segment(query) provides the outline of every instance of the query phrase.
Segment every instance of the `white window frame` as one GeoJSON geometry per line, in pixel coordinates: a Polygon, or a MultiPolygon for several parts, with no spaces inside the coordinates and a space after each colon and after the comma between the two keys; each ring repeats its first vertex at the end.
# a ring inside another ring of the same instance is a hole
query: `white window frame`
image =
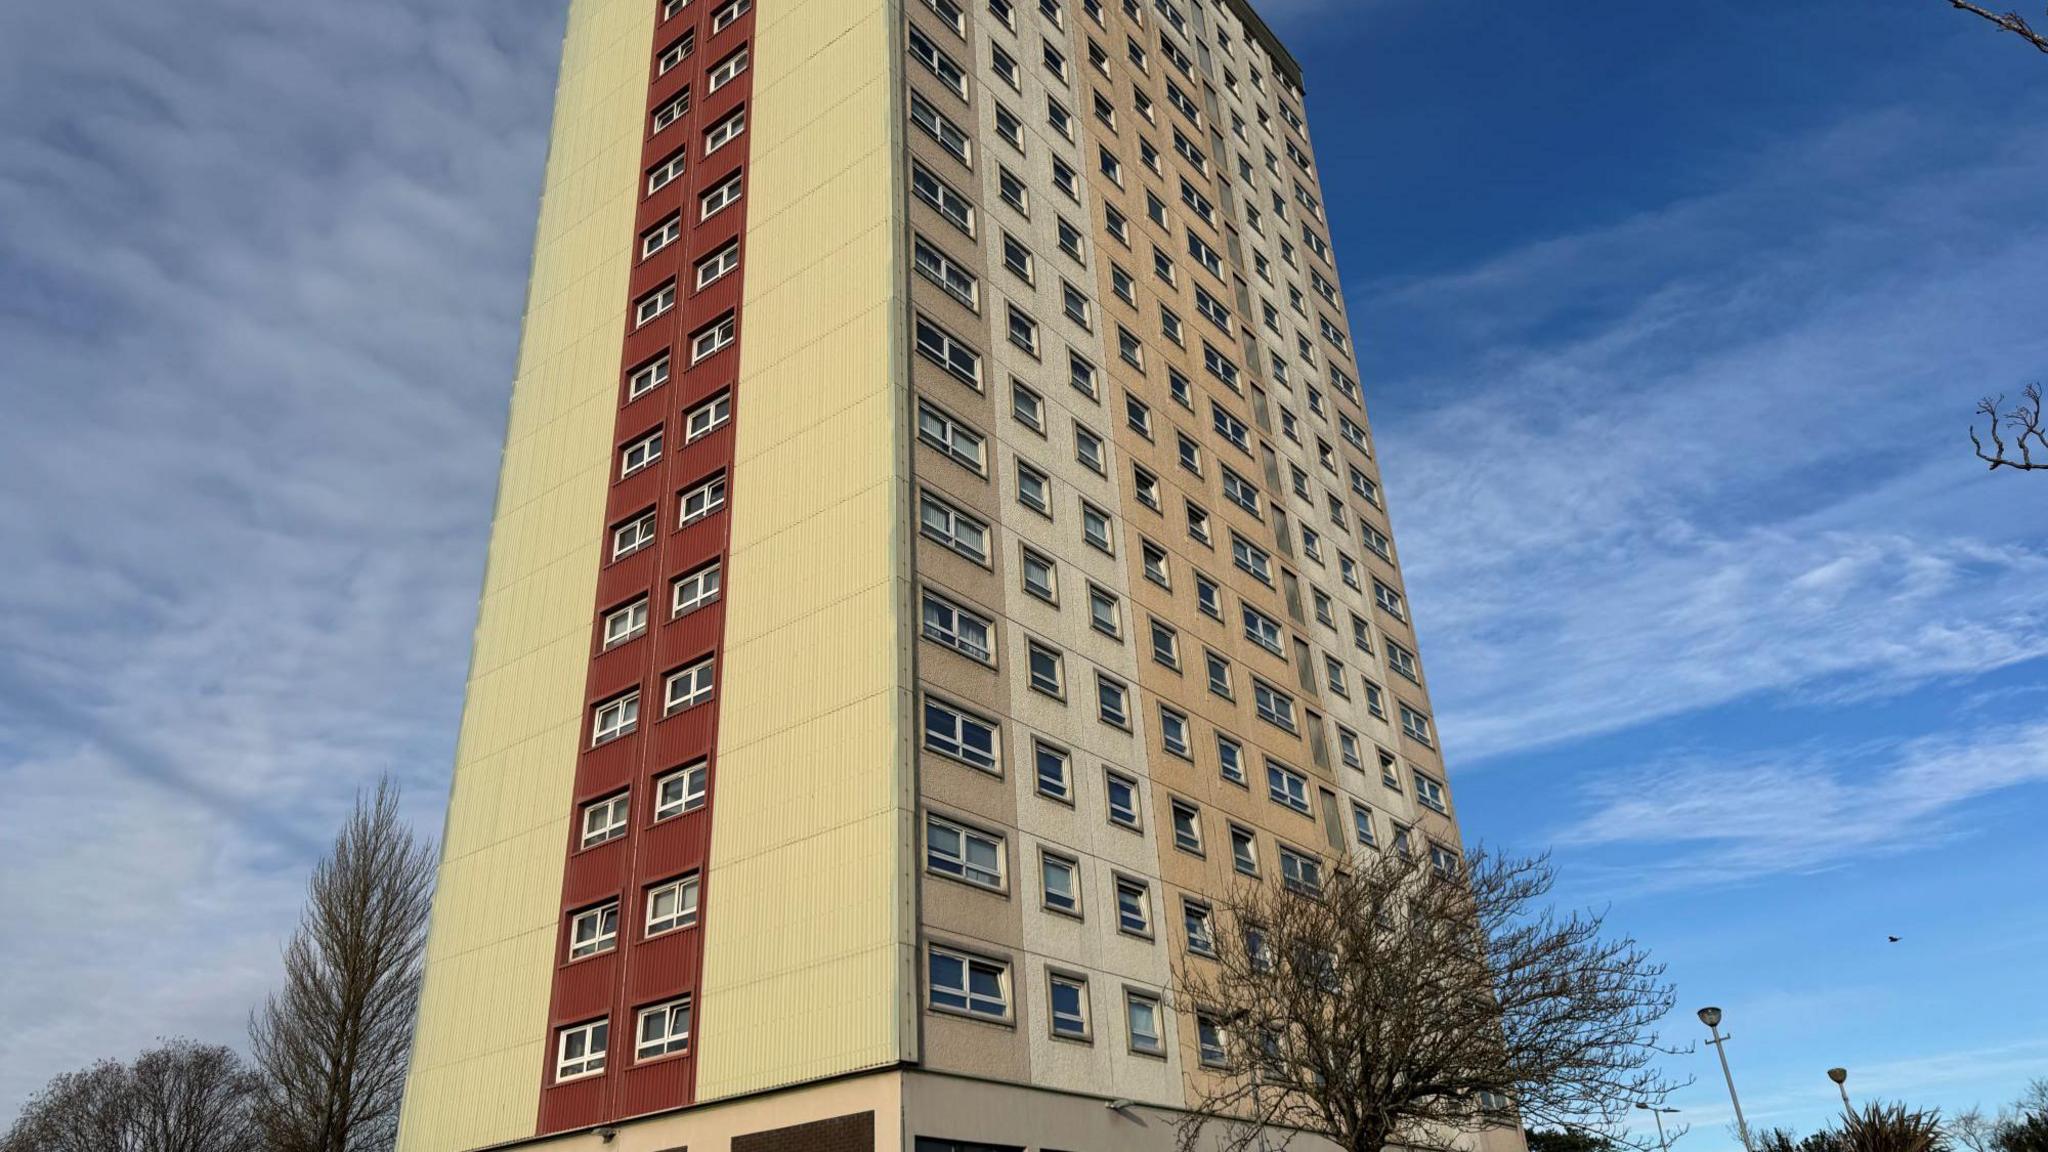
{"type": "Polygon", "coordinates": [[[606,1070],[609,1022],[606,1018],[563,1027],[558,1030],[554,1078],[557,1084],[601,1074],[606,1070]],[[577,1053],[571,1056],[572,1044],[580,1042],[577,1053]]]}
{"type": "Polygon", "coordinates": [[[649,939],[696,926],[700,922],[701,906],[701,877],[695,872],[649,887],[645,894],[644,909],[643,938],[649,939]],[[673,908],[664,911],[657,908],[663,900],[673,898],[673,908]]]}
{"type": "Polygon", "coordinates": [[[715,669],[715,657],[706,657],[668,675],[664,681],[664,716],[671,716],[710,701],[716,694],[715,669]]]}
{"type": "Polygon", "coordinates": [[[676,999],[645,1007],[639,1010],[636,1016],[635,1045],[635,1062],[644,1062],[689,1051],[693,1019],[692,999],[686,995],[676,999]],[[650,1024],[659,1026],[650,1040],[650,1024]]]}

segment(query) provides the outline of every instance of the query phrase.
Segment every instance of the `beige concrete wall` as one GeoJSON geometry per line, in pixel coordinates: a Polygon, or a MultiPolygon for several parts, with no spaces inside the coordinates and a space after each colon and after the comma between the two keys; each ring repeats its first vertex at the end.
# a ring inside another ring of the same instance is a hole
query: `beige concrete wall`
{"type": "Polygon", "coordinates": [[[867,1112],[874,1113],[875,1152],[909,1152],[910,1144],[902,1138],[903,1078],[899,1072],[889,1071],[810,1085],[619,1123],[610,1142],[602,1143],[587,1130],[521,1143],[522,1152],[587,1152],[600,1148],[607,1152],[730,1152],[734,1138],[867,1112]]]}
{"type": "Polygon", "coordinates": [[[911,802],[905,752],[908,679],[903,612],[909,595],[905,552],[901,350],[900,145],[891,79],[898,59],[890,17],[897,0],[758,0],[747,245],[719,756],[708,886],[698,1099],[705,1102],[914,1057],[914,1031],[903,1024],[912,964],[907,858],[911,802]]]}
{"type": "Polygon", "coordinates": [[[532,1134],[535,1123],[571,785],[581,729],[583,693],[619,373],[653,5],[640,0],[576,0],[570,7],[524,327],[427,951],[428,965],[398,1147],[410,1152],[469,1149],[532,1134]]]}

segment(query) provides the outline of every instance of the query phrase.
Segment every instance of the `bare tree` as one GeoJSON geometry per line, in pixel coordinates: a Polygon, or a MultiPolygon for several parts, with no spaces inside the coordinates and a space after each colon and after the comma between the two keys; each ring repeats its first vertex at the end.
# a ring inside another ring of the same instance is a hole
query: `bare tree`
{"type": "Polygon", "coordinates": [[[302,924],[285,951],[285,987],[251,1018],[251,1047],[264,1079],[256,1115],[268,1152],[376,1152],[393,1147],[419,987],[434,864],[431,852],[398,817],[398,790],[386,779],[369,800],[359,796],[354,812],[312,877],[302,924]]]}
{"type": "Polygon", "coordinates": [[[1992,447],[1988,450],[1978,435],[1974,421],[1970,433],[1978,458],[1987,462],[1990,470],[2006,467],[2022,470],[2048,470],[2048,422],[2044,422],[2042,389],[2038,383],[2027,386],[2023,393],[2023,400],[2008,411],[2000,412],[2006,400],[2003,395],[1983,398],[1978,405],[1978,414],[1987,418],[1992,447]],[[2009,449],[2005,436],[2009,432],[2013,437],[2013,443],[2009,449]],[[2034,454],[2037,449],[2042,453],[2038,461],[2034,454]]]}
{"type": "Polygon", "coordinates": [[[2036,31],[2016,12],[1997,13],[1965,0],[1948,0],[1954,8],[1973,14],[2025,39],[2041,52],[2048,53],[2048,37],[2036,31]]]}
{"type": "Polygon", "coordinates": [[[1180,1147],[1191,1151],[1218,1130],[1225,1152],[1285,1146],[1288,1131],[1312,1132],[1351,1152],[1380,1152],[1391,1143],[1424,1150],[1449,1149],[1461,1134],[1527,1123],[1641,1147],[1627,1130],[1635,1103],[1661,1104],[1675,1086],[1655,1066],[1666,1049],[1656,1028],[1674,1001],[1663,971],[1632,938],[1607,938],[1603,914],[1560,914],[1538,905],[1552,890],[1555,874],[1547,858],[1521,859],[1476,852],[1465,858],[1367,852],[1325,877],[1293,878],[1281,886],[1243,883],[1225,903],[1211,956],[1190,956],[1176,972],[1176,1001],[1197,1019],[1201,1067],[1190,1079],[1191,1110],[1180,1126],[1180,1147]]]}
{"type": "Polygon", "coordinates": [[[2019,1101],[2009,1107],[2001,1108],[1995,1116],[1986,1116],[1980,1108],[1972,1108],[1956,1114],[1944,1127],[1949,1140],[1968,1152],[2048,1152],[2048,1078],[2033,1080],[2019,1101]]]}
{"type": "Polygon", "coordinates": [[[241,1152],[255,1144],[250,1112],[257,1078],[229,1048],[173,1039],[141,1054],[131,1066],[106,1059],[87,1069],[57,1076],[29,1102],[0,1143],[0,1152],[241,1152]]]}

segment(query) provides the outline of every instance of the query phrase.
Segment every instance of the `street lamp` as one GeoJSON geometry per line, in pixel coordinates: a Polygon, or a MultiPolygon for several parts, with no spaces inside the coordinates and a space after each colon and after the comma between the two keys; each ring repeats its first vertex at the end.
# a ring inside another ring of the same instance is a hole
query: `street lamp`
{"type": "Polygon", "coordinates": [[[1723,1016],[1721,1008],[1709,1006],[1697,1011],[1698,1018],[1710,1029],[1711,1043],[1717,1050],[1736,1116],[1738,1131],[1746,1152],[1754,1152],[1754,1148],[1746,1121],[1743,1116],[1725,1052],[1725,1041],[1733,1038],[1724,1036],[1717,1030],[1723,1016]]]}
{"type": "Polygon", "coordinates": [[[1827,1075],[1839,1088],[1846,1113],[1853,1112],[1853,1107],[1846,1089],[1847,1068],[1836,1067],[1828,1070],[1827,1075]]]}
{"type": "Polygon", "coordinates": [[[1666,1137],[1661,1120],[1662,1114],[1672,1114],[1679,1113],[1680,1109],[1664,1107],[1656,1107],[1644,1102],[1636,1102],[1635,1107],[1652,1113],[1655,1119],[1659,1138],[1660,1152],[1669,1152],[1670,1145],[1666,1137]]]}

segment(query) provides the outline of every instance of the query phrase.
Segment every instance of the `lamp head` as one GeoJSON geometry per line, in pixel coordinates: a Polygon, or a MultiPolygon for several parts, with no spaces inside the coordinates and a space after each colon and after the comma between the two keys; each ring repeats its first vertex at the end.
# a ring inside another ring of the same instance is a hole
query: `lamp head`
{"type": "Polygon", "coordinates": [[[1653,1110],[1651,1105],[1645,1102],[1638,1101],[1634,1105],[1635,1108],[1645,1110],[1653,1110]]]}
{"type": "Polygon", "coordinates": [[[1844,1085],[1848,1074],[1846,1068],[1837,1067],[1828,1069],[1827,1074],[1830,1080],[1839,1086],[1844,1085]]]}
{"type": "Polygon", "coordinates": [[[1723,1018],[1722,1009],[1710,1006],[1698,1010],[1698,1017],[1707,1027],[1716,1028],[1723,1018]]]}

